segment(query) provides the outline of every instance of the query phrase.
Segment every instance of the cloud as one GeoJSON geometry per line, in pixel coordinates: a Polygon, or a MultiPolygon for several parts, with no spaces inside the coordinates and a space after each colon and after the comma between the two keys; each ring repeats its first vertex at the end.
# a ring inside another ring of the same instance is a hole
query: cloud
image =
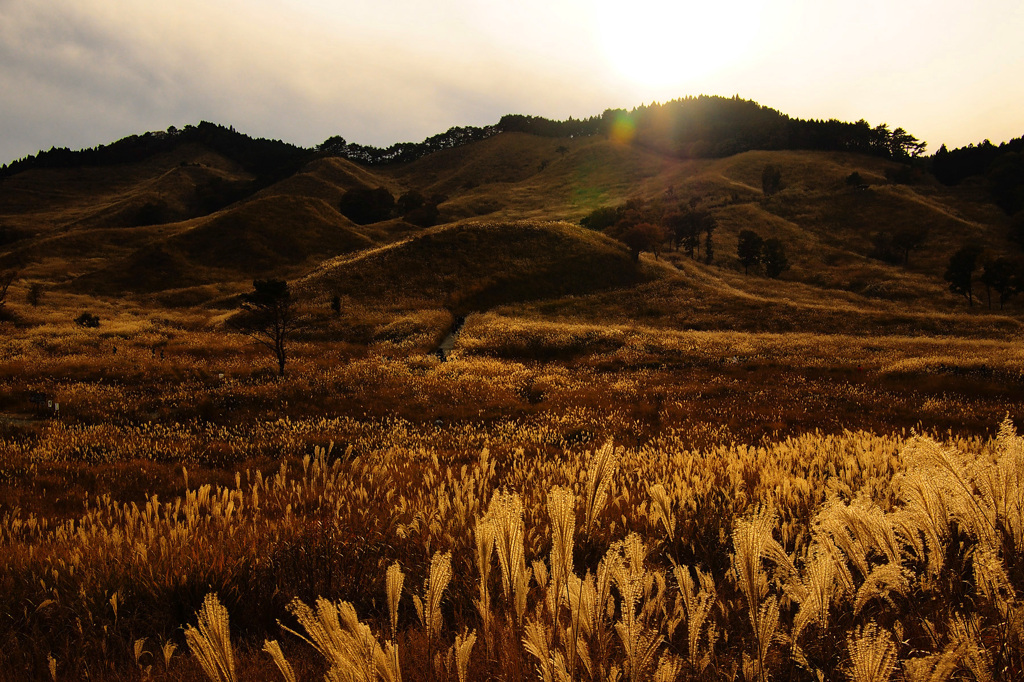
{"type": "MultiPolygon", "coordinates": [[[[616,31],[634,30],[633,44],[643,46],[647,28],[657,23],[664,42],[678,34],[681,55],[711,59],[737,46],[715,36],[730,36],[729,27],[685,0],[666,17],[653,2],[642,20],[615,21],[627,4],[578,0],[520,0],[516,3],[484,3],[468,0],[290,0],[176,0],[170,3],[119,0],[0,0],[0,163],[55,145],[77,147],[106,143],[129,134],[210,120],[256,135],[311,145],[338,133],[353,142],[383,145],[406,140],[417,141],[454,125],[489,124],[505,113],[524,113],[562,118],[699,93],[745,96],[795,116],[857,118],[900,125],[927,140],[961,144],[987,136],[1000,140],[1015,132],[1022,96],[1014,78],[1024,66],[1024,10],[1017,0],[997,0],[970,9],[949,2],[912,0],[897,7],[875,0],[854,6],[795,0],[774,4],[759,15],[756,33],[741,42],[747,57],[698,76],[659,85],[623,72],[614,62],[624,43],[616,31]]],[[[659,67],[670,76],[676,52],[668,49],[659,67]]],[[[743,14],[745,0],[730,0],[733,14],[743,14]]]]}
{"type": "MultiPolygon", "coordinates": [[[[501,113],[533,107],[529,112],[569,115],[573,103],[588,113],[600,98],[597,87],[580,82],[579,74],[532,51],[509,59],[515,45],[489,39],[487,31],[467,31],[454,46],[450,43],[452,15],[388,24],[373,23],[370,16],[322,16],[283,15],[260,3],[179,1],[174,3],[140,3],[123,0],[53,0],[44,4],[26,0],[6,1],[0,25],[0,84],[19,95],[0,103],[4,129],[2,154],[9,159],[49,146],[89,146],[145,130],[206,120],[233,125],[249,133],[310,145],[336,133],[358,142],[384,144],[405,139],[421,139],[453,125],[493,123],[501,113]],[[554,97],[574,88],[576,97],[554,97]],[[437,24],[448,23],[447,34],[437,24]],[[563,102],[551,108],[552,98],[563,102]]],[[[409,3],[405,17],[424,14],[423,3],[409,3]]],[[[465,22],[480,24],[482,17],[469,15],[465,22]]]]}

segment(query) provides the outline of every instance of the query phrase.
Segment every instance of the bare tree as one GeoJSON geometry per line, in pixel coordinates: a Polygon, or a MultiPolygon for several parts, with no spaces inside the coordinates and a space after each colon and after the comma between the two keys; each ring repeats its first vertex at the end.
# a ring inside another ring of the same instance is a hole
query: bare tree
{"type": "Polygon", "coordinates": [[[15,270],[10,270],[8,271],[0,272],[0,310],[1,312],[6,302],[7,293],[10,286],[18,276],[18,272],[15,270]]]}
{"type": "Polygon", "coordinates": [[[284,280],[254,280],[253,291],[243,295],[241,305],[242,311],[230,319],[234,328],[264,346],[273,353],[277,361],[280,376],[284,376],[287,356],[287,344],[296,327],[294,304],[288,285],[284,280]]]}

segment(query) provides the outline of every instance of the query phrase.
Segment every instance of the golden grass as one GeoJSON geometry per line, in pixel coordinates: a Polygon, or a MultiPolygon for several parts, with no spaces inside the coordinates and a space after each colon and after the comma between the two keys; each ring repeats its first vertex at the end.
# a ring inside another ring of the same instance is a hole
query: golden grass
{"type": "MultiPolygon", "coordinates": [[[[288,377],[276,379],[268,357],[221,327],[228,307],[155,311],[146,298],[112,301],[50,290],[38,309],[18,303],[0,344],[0,632],[0,679],[22,673],[103,679],[202,679],[203,665],[186,654],[184,630],[212,591],[228,610],[238,679],[339,677],[354,670],[382,679],[611,679],[693,680],[863,676],[939,679],[953,675],[1010,679],[1022,674],[1020,440],[1007,424],[992,438],[994,423],[1023,419],[1018,320],[1011,316],[957,314],[932,300],[909,310],[796,282],[773,283],[679,260],[679,267],[643,262],[659,278],[639,287],[516,305],[469,316],[447,363],[429,355],[454,319],[434,302],[347,297],[337,318],[322,300],[301,303],[310,325],[294,342],[288,377]],[[276,621],[316,644],[315,627],[345,643],[341,654],[315,650],[276,621]],[[100,314],[99,329],[79,328],[70,321],[84,309],[100,314]],[[28,403],[35,392],[61,403],[60,417],[28,403]],[[912,437],[915,425],[938,444],[912,437]]],[[[566,252],[607,247],[605,239],[558,224],[544,228],[573,245],[566,252]]],[[[461,225],[425,233],[445,236],[487,227],[461,225]]],[[[398,245],[358,257],[370,260],[405,248],[398,245]]],[[[530,263],[505,258],[506,273],[530,263]]],[[[212,290],[224,297],[245,283],[212,290]]]]}
{"type": "MultiPolygon", "coordinates": [[[[52,651],[60,669],[74,676],[86,664],[117,663],[119,649],[138,658],[139,635],[153,639],[212,589],[222,595],[233,630],[253,639],[279,635],[274,616],[320,651],[330,677],[348,671],[387,679],[474,678],[499,670],[537,671],[588,679],[716,679],[743,671],[755,680],[792,674],[799,666],[832,679],[849,669],[851,679],[889,679],[893,670],[920,671],[951,651],[944,666],[1013,678],[1021,666],[1016,531],[1020,526],[1021,439],[1005,424],[997,439],[950,439],[943,443],[851,433],[830,439],[812,435],[755,448],[727,446],[692,452],[672,440],[620,452],[608,504],[598,512],[594,530],[587,532],[572,510],[585,508],[599,458],[576,452],[527,455],[523,449],[477,457],[384,446],[356,457],[320,451],[296,468],[283,465],[276,473],[244,472],[222,487],[203,486],[137,505],[100,499],[75,521],[60,522],[9,511],[2,520],[4,598],[34,606],[4,631],[3,669],[32,665],[29,651],[52,651]],[[476,560],[480,525],[495,527],[501,576],[489,575],[476,560]],[[944,491],[948,507],[925,516],[915,505],[921,491],[944,491]],[[396,585],[396,558],[424,590],[407,600],[396,585]],[[679,535],[669,540],[650,505],[672,510],[679,535]],[[496,645],[476,654],[474,631],[491,627],[496,645]],[[488,599],[489,625],[467,606],[477,593],[488,599]],[[900,584],[871,577],[900,564],[900,584]],[[651,480],[661,484],[668,503],[648,496],[651,480]],[[792,633],[792,646],[780,646],[775,633],[792,633]],[[414,626],[409,602],[416,602],[420,626],[414,626]],[[90,622],[81,632],[59,623],[90,622]],[[997,473],[1002,484],[978,488],[997,473]],[[876,594],[859,607],[865,589],[876,594]],[[121,599],[107,598],[115,584],[121,599]]],[[[199,656],[210,679],[230,679],[228,617],[208,600],[188,644],[199,656]]],[[[272,668],[309,667],[302,649],[278,650],[271,660],[244,659],[249,677],[272,668]]],[[[167,680],[197,668],[172,652],[167,680]]]]}

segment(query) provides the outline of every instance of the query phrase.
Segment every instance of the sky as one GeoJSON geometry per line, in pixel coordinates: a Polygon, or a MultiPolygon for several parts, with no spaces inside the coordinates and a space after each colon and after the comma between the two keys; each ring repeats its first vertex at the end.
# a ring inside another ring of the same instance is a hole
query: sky
{"type": "Polygon", "coordinates": [[[250,134],[310,147],[336,134],[351,142],[381,146],[404,141],[417,142],[455,126],[492,124],[508,112],[564,119],[701,94],[744,97],[799,118],[833,118],[902,127],[929,143],[929,153],[944,143],[951,148],[988,139],[996,143],[1024,135],[1024,2],[1018,0],[951,1],[947,0],[716,0],[712,2],[637,0],[517,0],[513,3],[469,0],[0,0],[0,165],[53,146],[78,149],[112,142],[128,135],[210,121],[250,134]]]}

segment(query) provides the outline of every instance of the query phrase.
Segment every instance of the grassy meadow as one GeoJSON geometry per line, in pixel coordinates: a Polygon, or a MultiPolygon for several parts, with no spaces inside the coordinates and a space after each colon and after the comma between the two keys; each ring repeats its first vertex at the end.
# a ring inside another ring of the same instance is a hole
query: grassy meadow
{"type": "MultiPolygon", "coordinates": [[[[285,679],[263,641],[275,641],[296,679],[737,679],[857,679],[860,656],[875,656],[903,679],[943,679],[939,673],[1012,680],[1021,670],[1017,556],[1021,443],[1011,432],[1021,420],[1019,343],[994,337],[981,317],[974,337],[841,334],[684,329],[646,324],[572,320],[505,308],[469,315],[446,362],[430,354],[452,323],[451,312],[413,306],[404,313],[353,305],[338,317],[310,304],[284,378],[277,378],[268,353],[221,327],[224,311],[153,311],[145,305],[90,306],[102,319],[96,330],[69,321],[83,298],[54,292],[37,308],[18,306],[16,321],[5,323],[0,484],[4,615],[0,667],[8,679],[49,679],[52,664],[58,679],[205,679],[196,613],[212,593],[226,611],[235,669],[215,679],[285,679]],[[30,401],[32,394],[60,403],[59,415],[30,401]]],[[[215,661],[228,650],[213,641],[215,661]]]]}
{"type": "Polygon", "coordinates": [[[0,252],[0,268],[18,267],[0,328],[0,680],[360,680],[365,681],[829,680],[926,682],[1024,679],[1024,439],[1024,362],[1020,302],[969,307],[941,281],[948,255],[965,240],[981,239],[993,254],[1011,251],[1005,220],[975,188],[887,182],[892,162],[834,152],[749,152],[721,159],[683,160],[597,138],[549,139],[512,132],[398,165],[365,168],[340,158],[319,158],[286,179],[213,211],[198,209],[214,190],[226,196],[252,178],[231,162],[201,147],[112,168],[27,171],[0,184],[0,219],[22,238],[0,252]],[[622,244],[577,222],[597,206],[690,199],[718,220],[711,264],[672,250],[634,260],[622,244]],[[272,356],[228,325],[251,281],[270,275],[290,281],[301,325],[288,342],[287,372],[279,377],[272,356]],[[440,225],[422,229],[399,218],[358,226],[337,210],[339,197],[355,186],[439,195],[440,225]],[[778,280],[744,272],[735,252],[743,228],[784,240],[791,266],[778,280]],[[922,226],[929,237],[903,266],[870,257],[874,230],[922,226]],[[768,198],[759,189],[765,163],[780,166],[785,187],[768,198]],[[442,359],[435,350],[460,323],[452,349],[442,359]],[[98,328],[73,322],[84,311],[99,316],[98,328]],[[856,170],[866,188],[845,183],[856,170]]]}

